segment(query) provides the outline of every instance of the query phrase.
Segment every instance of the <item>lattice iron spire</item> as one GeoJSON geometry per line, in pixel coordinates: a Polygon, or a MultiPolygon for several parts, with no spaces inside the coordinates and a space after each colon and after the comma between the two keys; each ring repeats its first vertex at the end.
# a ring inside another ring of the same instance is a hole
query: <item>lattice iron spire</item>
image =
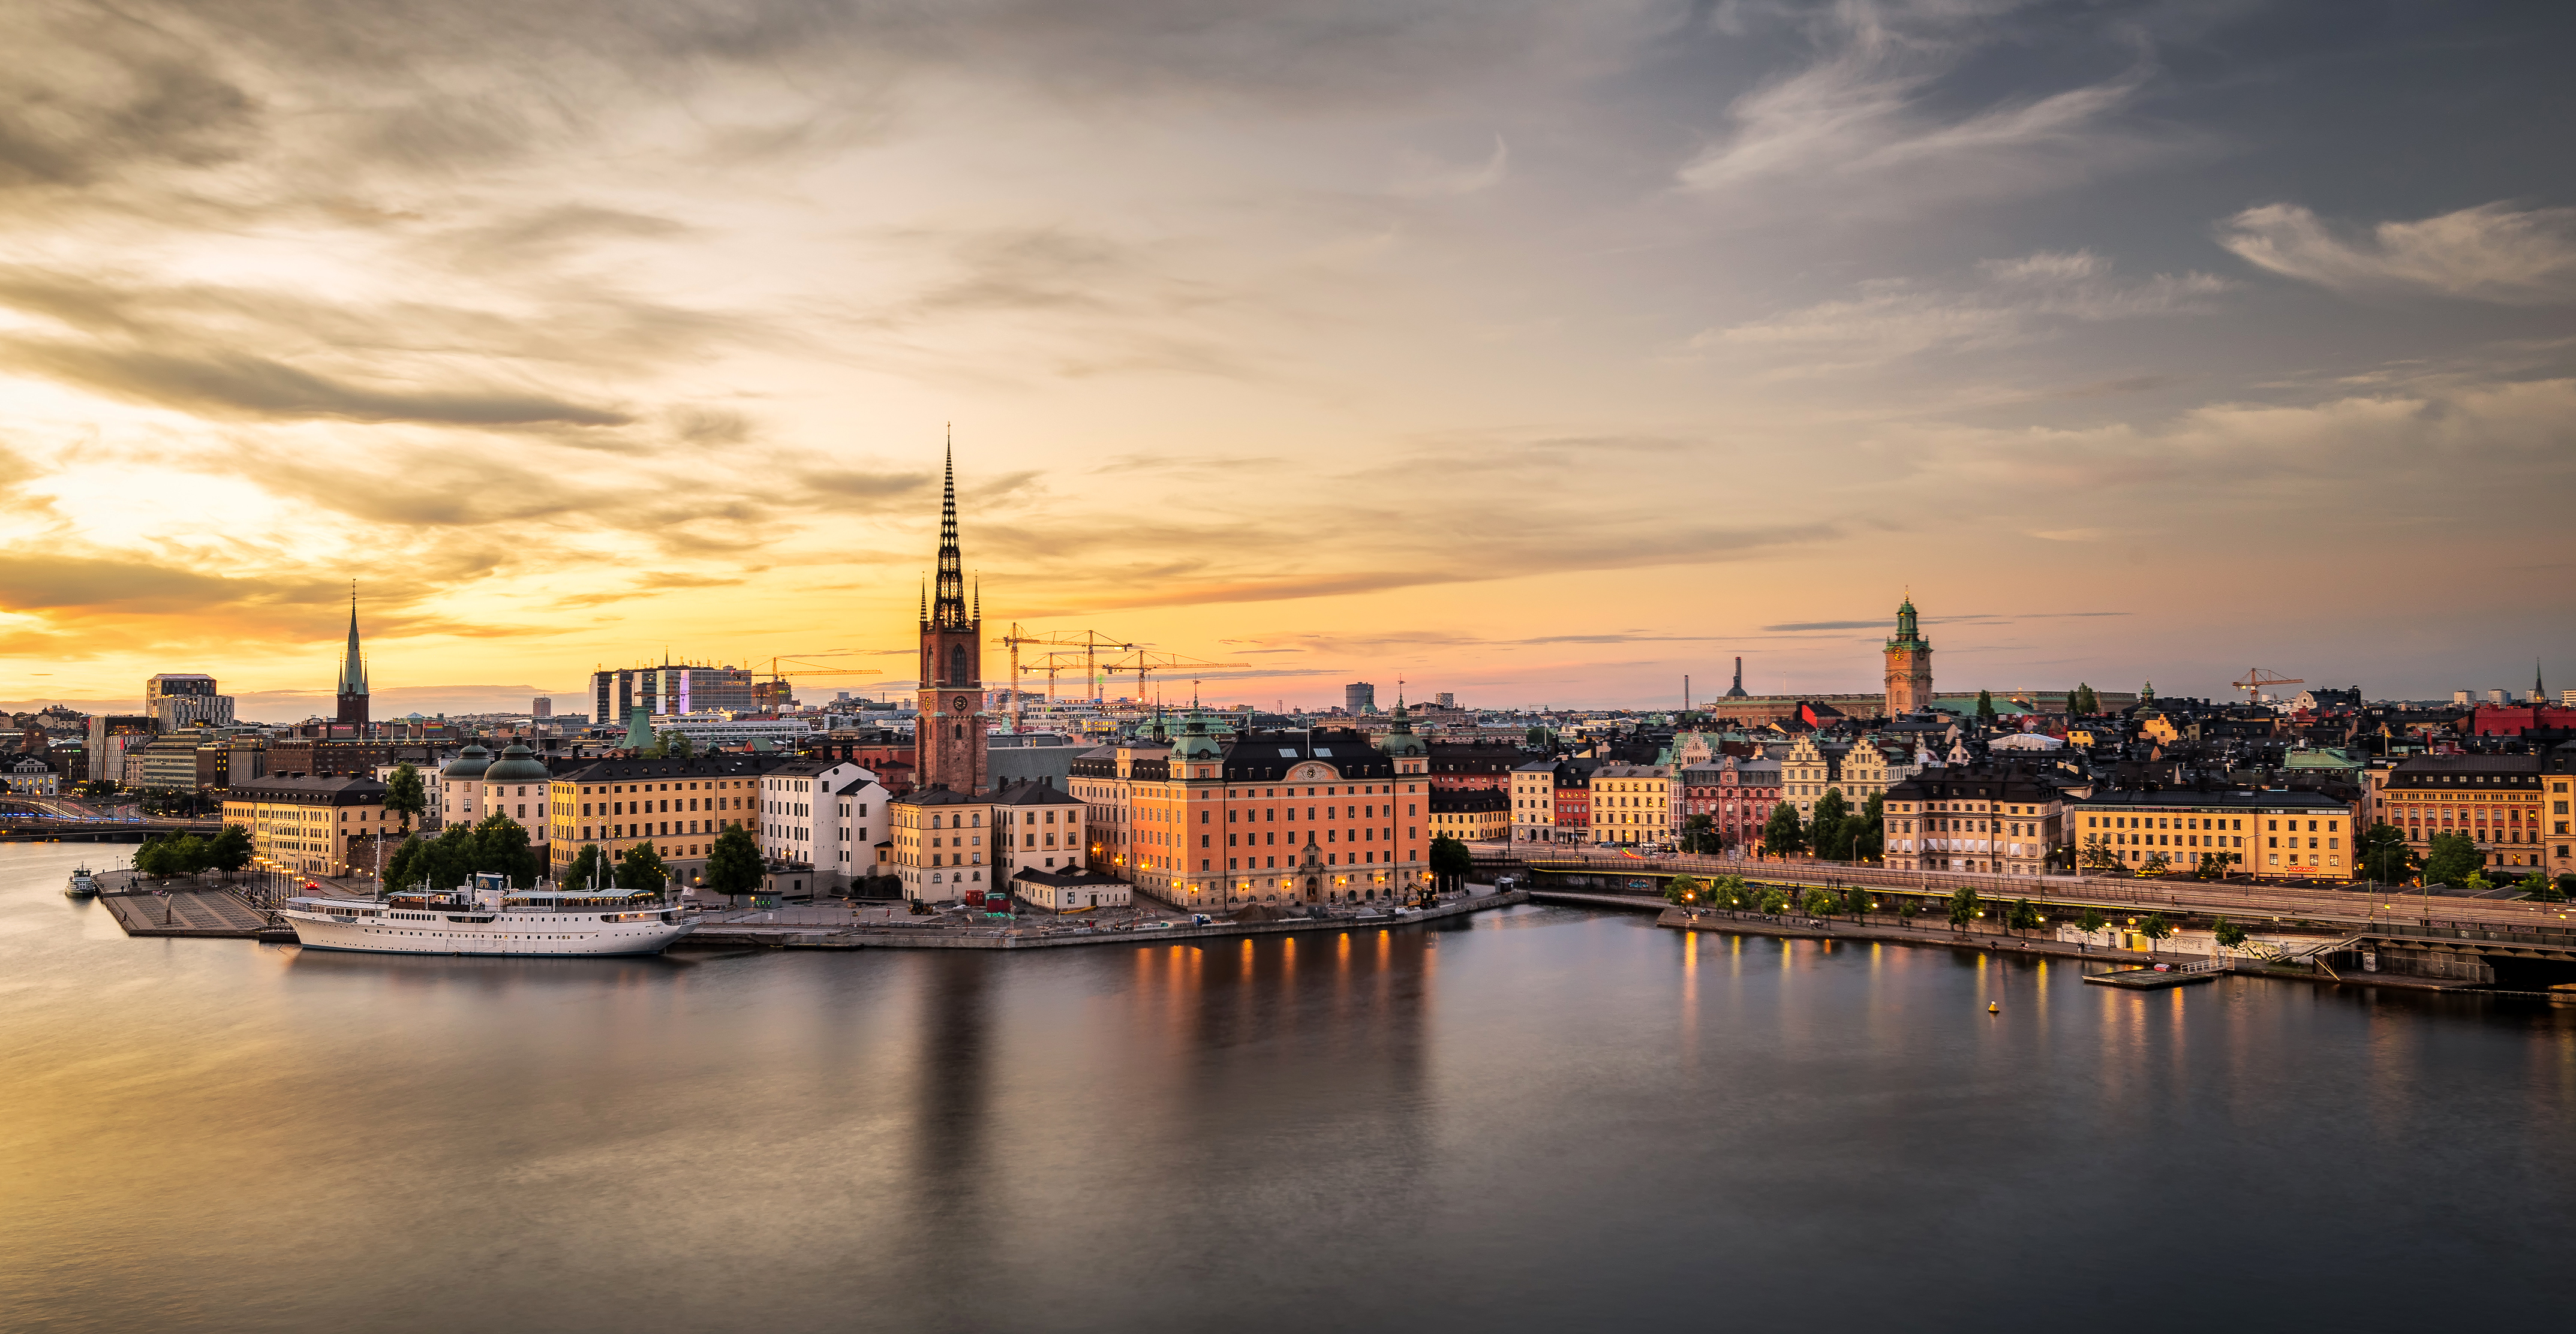
{"type": "Polygon", "coordinates": [[[931,618],[935,628],[965,630],[969,621],[957,527],[952,438],[945,460],[940,546],[937,561],[936,586],[931,618]]]}

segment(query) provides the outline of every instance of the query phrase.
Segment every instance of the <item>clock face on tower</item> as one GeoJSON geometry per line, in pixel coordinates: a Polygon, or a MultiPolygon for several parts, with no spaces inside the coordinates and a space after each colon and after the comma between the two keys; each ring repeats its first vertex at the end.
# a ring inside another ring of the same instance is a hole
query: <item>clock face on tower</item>
{"type": "Polygon", "coordinates": [[[952,712],[962,714],[967,712],[969,703],[968,697],[960,695],[951,697],[950,706],[952,712]]]}

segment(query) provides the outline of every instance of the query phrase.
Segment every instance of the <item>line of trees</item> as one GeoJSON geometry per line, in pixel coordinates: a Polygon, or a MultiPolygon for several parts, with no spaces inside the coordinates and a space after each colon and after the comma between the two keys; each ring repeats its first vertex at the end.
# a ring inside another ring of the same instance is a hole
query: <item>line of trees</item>
{"type": "Polygon", "coordinates": [[[1853,810],[1837,786],[1831,788],[1818,800],[1812,821],[1802,821],[1796,806],[1788,801],[1777,804],[1763,827],[1759,848],[1764,856],[1787,857],[1810,852],[1819,859],[1839,861],[1873,861],[1884,856],[1884,795],[1872,792],[1858,812],[1853,810]]]}
{"type": "Polygon", "coordinates": [[[193,876],[209,870],[221,871],[228,879],[249,865],[255,848],[244,826],[228,825],[211,838],[194,834],[149,836],[137,851],[132,865],[137,872],[162,880],[179,875],[193,876]]]}

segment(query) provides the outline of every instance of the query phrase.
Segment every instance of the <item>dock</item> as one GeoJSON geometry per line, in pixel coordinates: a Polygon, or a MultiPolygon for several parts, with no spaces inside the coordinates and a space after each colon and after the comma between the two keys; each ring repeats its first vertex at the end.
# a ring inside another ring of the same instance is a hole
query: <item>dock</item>
{"type": "Polygon", "coordinates": [[[1401,915],[1331,916],[1237,923],[1228,921],[1157,928],[1091,929],[1045,925],[996,924],[991,926],[896,926],[840,928],[794,923],[775,925],[734,921],[705,925],[673,944],[672,950],[763,948],[847,950],[862,949],[950,949],[1017,950],[1103,945],[1151,945],[1218,938],[1248,938],[1308,932],[1385,929],[1438,921],[1527,902],[1527,893],[1517,890],[1496,894],[1476,895],[1401,915]]]}
{"type": "Polygon", "coordinates": [[[2161,968],[2148,967],[2087,974],[2081,980],[2086,983],[2138,990],[2160,990],[2212,981],[2227,970],[2217,961],[2204,961],[2161,968]]]}

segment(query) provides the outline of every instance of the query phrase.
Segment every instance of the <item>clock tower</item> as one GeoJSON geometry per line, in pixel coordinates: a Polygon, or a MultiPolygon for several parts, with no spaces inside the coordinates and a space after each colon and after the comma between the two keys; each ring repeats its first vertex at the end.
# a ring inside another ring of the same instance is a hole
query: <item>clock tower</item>
{"type": "Polygon", "coordinates": [[[920,680],[916,734],[916,784],[925,789],[937,786],[968,795],[988,787],[987,720],[981,675],[980,594],[970,613],[958,539],[952,451],[946,463],[935,595],[926,597],[920,627],[920,680]]]}

